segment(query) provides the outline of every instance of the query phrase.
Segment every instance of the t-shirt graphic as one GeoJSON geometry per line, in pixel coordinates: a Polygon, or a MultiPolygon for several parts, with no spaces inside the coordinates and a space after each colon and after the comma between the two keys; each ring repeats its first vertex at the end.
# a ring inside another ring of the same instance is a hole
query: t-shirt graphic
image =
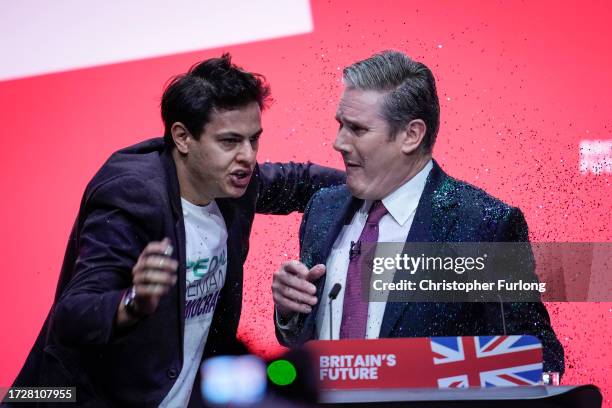
{"type": "Polygon", "coordinates": [[[225,280],[227,257],[226,251],[224,248],[221,253],[216,254],[211,257],[201,258],[194,261],[187,261],[187,276],[185,314],[186,324],[188,320],[196,318],[211,313],[215,308],[219,294],[225,280]],[[189,279],[190,276],[195,278],[190,283],[189,279]]]}
{"type": "Polygon", "coordinates": [[[174,385],[159,407],[166,407],[187,406],[191,393],[195,377],[202,357],[213,316],[221,291],[226,279],[227,265],[227,229],[221,213],[215,201],[203,207],[197,206],[182,198],[182,204],[186,236],[186,288],[185,311],[184,352],[183,367],[174,385]]]}

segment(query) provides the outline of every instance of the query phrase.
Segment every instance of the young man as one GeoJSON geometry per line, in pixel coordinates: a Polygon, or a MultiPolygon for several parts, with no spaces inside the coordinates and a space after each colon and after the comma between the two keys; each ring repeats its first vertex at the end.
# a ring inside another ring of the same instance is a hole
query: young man
{"type": "Polygon", "coordinates": [[[195,65],[189,72],[174,79],[163,93],[161,108],[165,129],[164,138],[149,140],[114,153],[87,186],[68,245],[53,307],[37,341],[16,382],[15,386],[75,386],[79,405],[146,406],[187,406],[202,358],[216,354],[231,352],[237,330],[241,306],[243,264],[247,257],[250,231],[255,212],[281,214],[303,209],[311,196],[319,188],[344,182],[344,175],[340,172],[309,164],[256,164],[256,157],[261,129],[261,113],[270,92],[262,77],[245,71],[232,64],[229,54],[195,65]]]}

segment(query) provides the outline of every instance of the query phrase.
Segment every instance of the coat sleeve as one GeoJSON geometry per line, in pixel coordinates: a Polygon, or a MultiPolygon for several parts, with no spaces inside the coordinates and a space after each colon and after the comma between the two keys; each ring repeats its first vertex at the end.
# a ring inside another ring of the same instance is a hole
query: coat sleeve
{"type": "Polygon", "coordinates": [[[124,175],[109,180],[87,192],[77,226],[76,235],[78,253],[71,278],[59,297],[51,313],[50,332],[59,342],[67,346],[90,345],[102,345],[111,341],[116,311],[125,290],[130,286],[132,278],[131,271],[139,255],[149,241],[161,239],[161,216],[157,210],[163,197],[146,186],[146,182],[134,176],[124,175]]]}
{"type": "MultiPolygon", "coordinates": [[[[314,339],[316,309],[309,314],[297,313],[287,321],[282,321],[275,308],[274,314],[275,332],[278,342],[282,345],[289,347],[299,346],[307,341],[314,339]]],[[[306,230],[314,199],[308,203],[303,216],[299,232],[300,247],[302,248],[305,231],[306,230]]]]}
{"type": "Polygon", "coordinates": [[[303,212],[314,193],[323,188],[343,184],[346,178],[345,173],[339,170],[308,163],[290,163],[266,163],[259,165],[259,181],[256,212],[267,214],[288,214],[295,211],[303,212]]]}
{"type": "MultiPolygon", "coordinates": [[[[503,309],[507,334],[521,334],[534,335],[541,341],[543,348],[544,371],[555,371],[562,374],[564,370],[564,351],[552,328],[549,315],[543,303],[539,302],[503,302],[503,309]]],[[[537,280],[535,273],[535,263],[528,238],[528,227],[522,212],[517,208],[511,208],[499,226],[498,231],[499,242],[523,242],[528,244],[524,247],[520,246],[519,250],[521,255],[514,258],[520,258],[517,262],[516,272],[522,276],[513,276],[513,280],[523,279],[529,281],[537,280]]],[[[489,303],[486,306],[491,308],[490,315],[494,320],[499,320],[500,314],[499,304],[489,303]]]]}

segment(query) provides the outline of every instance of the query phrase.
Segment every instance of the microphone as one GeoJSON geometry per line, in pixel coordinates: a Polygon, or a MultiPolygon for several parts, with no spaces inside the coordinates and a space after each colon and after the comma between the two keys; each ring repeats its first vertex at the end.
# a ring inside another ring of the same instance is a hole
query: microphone
{"type": "Polygon", "coordinates": [[[496,292],[497,297],[500,311],[502,325],[503,331],[503,335],[506,336],[507,334],[505,317],[504,308],[504,303],[502,299],[500,293],[496,292]]]}
{"type": "Polygon", "coordinates": [[[329,337],[330,340],[333,340],[333,327],[332,323],[333,319],[333,311],[332,306],[333,300],[335,300],[340,291],[342,287],[340,283],[335,283],[329,293],[329,300],[330,298],[329,306],[330,310],[329,321],[330,330],[329,337]]]}
{"type": "Polygon", "coordinates": [[[361,253],[361,241],[351,241],[350,245],[349,254],[349,260],[354,260],[355,257],[360,255],[361,253]]]}
{"type": "MultiPolygon", "coordinates": [[[[497,301],[499,308],[499,312],[501,319],[501,324],[503,332],[503,336],[507,336],[507,328],[506,324],[504,306],[504,302],[498,290],[496,290],[495,293],[497,301]]],[[[484,269],[486,275],[490,278],[494,278],[490,280],[495,280],[496,276],[494,272],[493,273],[487,268],[484,269]]],[[[489,251],[495,253],[494,250],[489,249],[489,251]]]]}
{"type": "Polygon", "coordinates": [[[339,283],[336,283],[332,288],[330,291],[329,296],[329,297],[331,300],[335,300],[340,291],[342,287],[339,283]]]}

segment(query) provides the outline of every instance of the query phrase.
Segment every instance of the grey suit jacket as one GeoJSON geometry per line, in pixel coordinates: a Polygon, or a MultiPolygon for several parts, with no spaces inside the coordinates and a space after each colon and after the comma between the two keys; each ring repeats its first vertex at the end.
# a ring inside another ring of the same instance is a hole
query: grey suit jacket
{"type": "MultiPolygon", "coordinates": [[[[429,175],[406,242],[528,242],[528,227],[521,211],[494,198],[482,190],[448,176],[434,160],[434,166],[429,175]]],[[[389,302],[386,306],[380,333],[381,338],[398,337],[465,336],[503,334],[500,303],[441,303],[427,302],[395,303],[389,302]]],[[[321,190],[313,196],[304,214],[300,230],[300,259],[309,267],[319,264],[325,264],[331,249],[343,225],[349,223],[364,201],[352,197],[346,185],[321,190]]],[[[508,334],[528,334],[537,336],[543,344],[544,360],[544,370],[564,372],[564,352],[550,324],[549,316],[542,302],[503,303],[506,330],[508,334]]],[[[310,314],[302,314],[287,328],[276,325],[277,338],[284,345],[296,345],[315,338],[317,307],[320,301],[310,314]]],[[[322,299],[325,280],[325,274],[316,284],[318,291],[317,298],[322,299]]]]}

